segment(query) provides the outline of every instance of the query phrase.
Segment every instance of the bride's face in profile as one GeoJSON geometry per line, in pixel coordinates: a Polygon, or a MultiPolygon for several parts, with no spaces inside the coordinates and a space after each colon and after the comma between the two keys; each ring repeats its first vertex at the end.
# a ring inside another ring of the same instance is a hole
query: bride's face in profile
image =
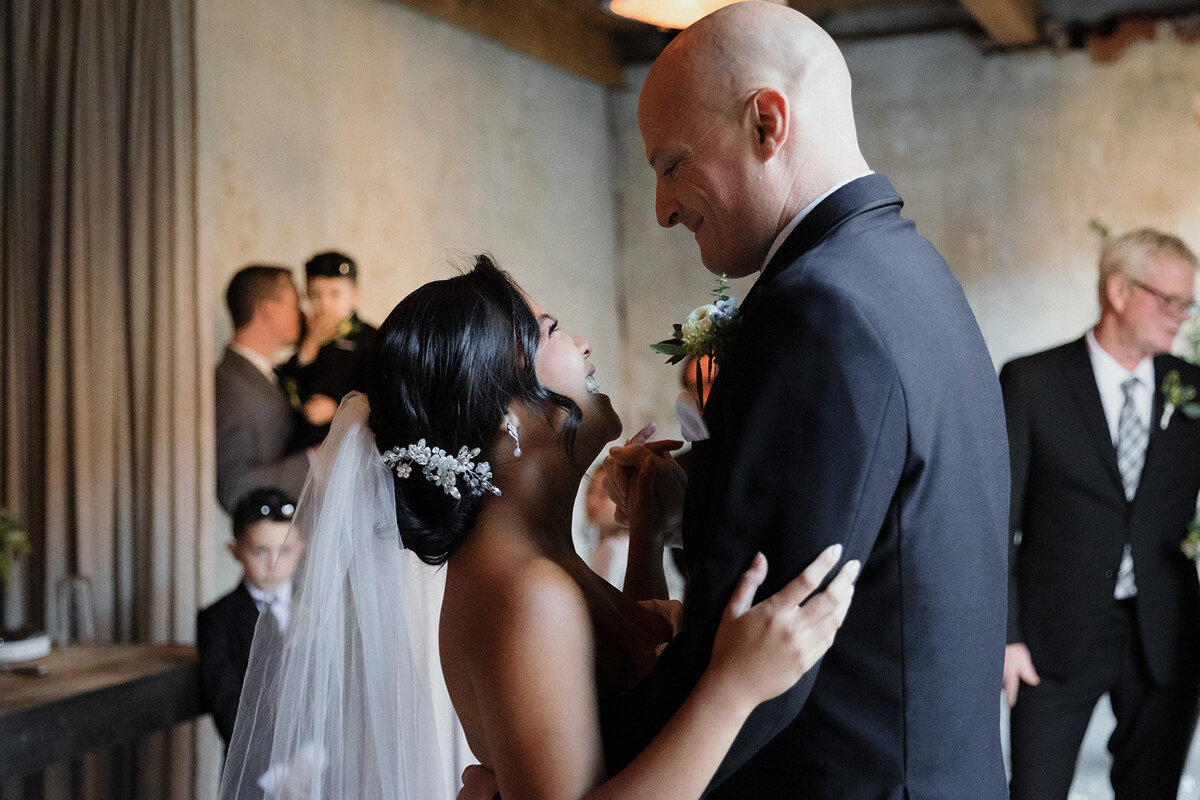
{"type": "Polygon", "coordinates": [[[535,299],[525,296],[529,306],[539,323],[540,339],[535,364],[535,373],[540,383],[548,389],[571,399],[578,405],[582,413],[582,420],[576,438],[575,450],[577,460],[586,463],[595,457],[604,445],[620,435],[622,426],[608,396],[601,392],[595,366],[590,360],[590,344],[582,337],[563,330],[556,319],[542,308],[535,299]]]}

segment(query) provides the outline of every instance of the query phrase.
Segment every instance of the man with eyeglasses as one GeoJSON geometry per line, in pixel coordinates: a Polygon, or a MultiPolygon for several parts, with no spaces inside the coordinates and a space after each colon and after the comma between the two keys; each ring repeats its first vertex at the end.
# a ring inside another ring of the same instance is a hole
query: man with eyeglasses
{"type": "Polygon", "coordinates": [[[1010,441],[1012,484],[1008,634],[1003,687],[1011,708],[1012,800],[1067,798],[1080,745],[1097,700],[1108,693],[1118,724],[1108,744],[1114,761],[1110,776],[1117,800],[1175,798],[1195,722],[1200,678],[1200,587],[1195,566],[1179,548],[1195,513],[1200,489],[1200,420],[1174,411],[1173,394],[1163,383],[1200,388],[1200,368],[1168,354],[1181,326],[1195,311],[1196,256],[1175,236],[1144,228],[1109,241],[1101,254],[1099,279],[1100,319],[1082,339],[1009,362],[1000,372],[1010,441]]]}

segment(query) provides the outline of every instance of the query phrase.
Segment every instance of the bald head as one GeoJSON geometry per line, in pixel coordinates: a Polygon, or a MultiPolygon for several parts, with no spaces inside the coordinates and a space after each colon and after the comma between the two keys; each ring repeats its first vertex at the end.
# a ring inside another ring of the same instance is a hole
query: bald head
{"type": "Polygon", "coordinates": [[[850,97],[851,81],[845,62],[834,42],[819,26],[795,10],[771,3],[750,1],[724,7],[681,32],[651,66],[639,99],[638,117],[650,163],[660,177],[657,210],[660,225],[683,224],[695,233],[706,267],[715,272],[743,275],[756,270],[777,233],[800,209],[831,186],[868,171],[858,147],[850,97]],[[695,191],[720,197],[689,197],[695,191]],[[689,173],[700,183],[688,186],[689,173]],[[716,221],[722,222],[722,231],[713,230],[716,221]]]}

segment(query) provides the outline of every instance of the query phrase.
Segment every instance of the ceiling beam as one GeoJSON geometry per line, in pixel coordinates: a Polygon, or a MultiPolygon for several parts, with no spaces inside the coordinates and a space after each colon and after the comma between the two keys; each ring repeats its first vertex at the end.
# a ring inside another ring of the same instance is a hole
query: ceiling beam
{"type": "Polygon", "coordinates": [[[995,43],[1003,45],[1029,44],[1038,41],[1038,0],[960,0],[961,5],[969,12],[995,43]]]}
{"type": "Polygon", "coordinates": [[[427,14],[495,41],[507,47],[611,88],[620,88],[623,84],[623,70],[617,47],[611,34],[562,3],[549,0],[398,0],[403,3],[427,14]]]}

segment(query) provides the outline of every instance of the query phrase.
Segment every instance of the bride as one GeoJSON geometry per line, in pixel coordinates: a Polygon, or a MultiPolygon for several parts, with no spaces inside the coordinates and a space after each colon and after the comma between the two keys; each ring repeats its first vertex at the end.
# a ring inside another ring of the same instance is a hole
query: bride
{"type": "MultiPolygon", "coordinates": [[[[661,543],[666,522],[654,517],[650,486],[630,487],[631,563],[624,595],[592,572],[571,545],[571,513],[583,471],[622,428],[607,396],[600,392],[585,340],[567,332],[484,255],[468,273],[420,287],[397,305],[379,331],[367,395],[351,395],[342,403],[301,498],[292,534],[307,538],[307,556],[298,571],[288,639],[257,634],[222,784],[222,798],[444,798],[422,651],[429,646],[405,598],[413,579],[405,561],[410,553],[428,565],[446,565],[439,646],[447,689],[474,755],[491,771],[503,798],[699,797],[753,707],[787,689],[826,652],[848,609],[858,564],[848,563],[824,591],[815,591],[841,555],[835,545],[775,596],[752,603],[768,569],[761,553],[747,568],[720,623],[709,666],[688,699],[650,746],[624,770],[608,776],[601,745],[602,704],[642,679],[671,635],[678,605],[647,596],[662,588],[661,543]]],[[[677,469],[665,456],[654,475],[669,482],[677,469]]]]}

